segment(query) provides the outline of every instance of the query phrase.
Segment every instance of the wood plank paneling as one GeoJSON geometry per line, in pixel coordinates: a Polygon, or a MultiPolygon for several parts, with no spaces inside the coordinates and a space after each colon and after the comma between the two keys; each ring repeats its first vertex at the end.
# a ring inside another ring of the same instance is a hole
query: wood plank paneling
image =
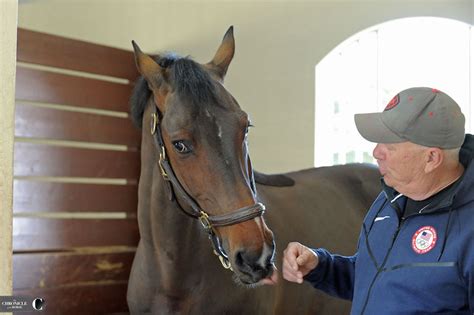
{"type": "MultiPolygon", "coordinates": [[[[66,314],[70,315],[81,314],[108,314],[122,312],[128,312],[128,308],[126,300],[127,282],[114,282],[112,283],[96,283],[88,285],[83,285],[70,287],[43,289],[14,290],[14,295],[21,296],[29,296],[40,297],[45,300],[45,305],[43,311],[39,313],[37,312],[30,314],[66,314]]],[[[26,315],[27,313],[20,313],[26,315]]]]}
{"type": "Polygon", "coordinates": [[[54,109],[17,103],[15,121],[15,135],[21,137],[31,137],[52,139],[103,143],[108,144],[119,144],[137,148],[140,146],[141,134],[132,124],[131,119],[127,118],[112,117],[93,114],[58,110],[54,109]]]}
{"type": "Polygon", "coordinates": [[[17,67],[16,86],[16,99],[20,100],[86,107],[109,110],[128,112],[129,110],[128,101],[132,91],[132,84],[122,84],[81,77],[67,75],[32,69],[17,67]]]}
{"type": "Polygon", "coordinates": [[[132,263],[135,252],[123,252],[119,253],[82,254],[78,253],[55,253],[15,254],[13,257],[13,268],[15,276],[13,283],[14,290],[33,288],[50,288],[60,286],[73,285],[78,283],[93,282],[108,280],[119,281],[127,281],[129,276],[132,263]]]}
{"type": "Polygon", "coordinates": [[[137,205],[138,201],[136,185],[109,185],[87,184],[63,183],[58,183],[18,180],[14,180],[14,195],[13,206],[14,212],[36,212],[40,211],[59,212],[121,212],[136,213],[137,205]]]}
{"type": "Polygon", "coordinates": [[[31,143],[19,143],[15,143],[14,160],[14,176],[50,176],[73,177],[94,177],[117,178],[124,178],[135,179],[139,177],[140,167],[140,156],[139,152],[128,152],[74,148],[62,147],[31,143]]]}
{"type": "Polygon", "coordinates": [[[38,250],[48,250],[69,249],[73,247],[108,246],[137,246],[139,238],[137,219],[106,219],[102,220],[88,219],[56,219],[15,217],[13,220],[13,251],[38,250]]]}
{"type": "MultiPolygon", "coordinates": [[[[110,185],[62,183],[16,179],[14,183],[14,212],[33,212],[33,217],[16,216],[13,220],[13,262],[15,295],[39,296],[46,299],[46,314],[86,314],[127,313],[126,294],[128,278],[134,253],[109,247],[116,246],[136,247],[139,239],[137,219],[56,219],[36,217],[36,212],[126,212],[132,216],[136,213],[137,199],[137,185],[110,185]],[[102,247],[101,252],[68,251],[79,247],[102,247]]],[[[14,176],[45,176],[105,178],[122,178],[137,182],[140,170],[140,132],[132,127],[129,119],[22,104],[20,100],[125,112],[129,111],[128,101],[132,90],[132,84],[113,83],[109,80],[87,78],[78,74],[66,74],[33,69],[26,66],[17,68],[16,89],[17,108],[15,125],[17,137],[127,145],[131,151],[98,150],[22,142],[16,142],[14,153],[14,176]]],[[[133,82],[138,77],[132,52],[36,32],[19,29],[17,59],[22,62],[127,79],[133,82]]]]}
{"type": "Polygon", "coordinates": [[[124,78],[133,81],[139,76],[135,66],[134,57],[131,51],[124,50],[66,38],[24,29],[18,29],[18,61],[26,62],[92,73],[124,78]]]}

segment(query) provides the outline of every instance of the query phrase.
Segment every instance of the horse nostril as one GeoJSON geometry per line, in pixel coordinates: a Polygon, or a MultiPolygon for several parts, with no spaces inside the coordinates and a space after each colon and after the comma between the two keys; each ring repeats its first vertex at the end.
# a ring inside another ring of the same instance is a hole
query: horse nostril
{"type": "Polygon", "coordinates": [[[257,265],[258,257],[254,252],[243,250],[241,250],[236,253],[235,260],[236,264],[242,269],[248,271],[255,271],[259,266],[257,265]]]}
{"type": "Polygon", "coordinates": [[[262,253],[255,251],[241,250],[236,253],[235,258],[235,262],[241,271],[249,273],[257,274],[261,276],[265,276],[270,273],[274,266],[270,262],[271,255],[268,257],[261,257],[262,253]]]}

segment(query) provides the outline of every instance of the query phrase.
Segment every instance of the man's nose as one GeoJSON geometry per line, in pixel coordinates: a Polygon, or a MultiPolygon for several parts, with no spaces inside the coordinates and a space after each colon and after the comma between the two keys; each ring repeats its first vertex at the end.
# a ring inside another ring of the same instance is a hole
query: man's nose
{"type": "Polygon", "coordinates": [[[373,154],[372,154],[375,159],[378,160],[382,159],[382,145],[378,143],[375,147],[373,151],[373,154]]]}

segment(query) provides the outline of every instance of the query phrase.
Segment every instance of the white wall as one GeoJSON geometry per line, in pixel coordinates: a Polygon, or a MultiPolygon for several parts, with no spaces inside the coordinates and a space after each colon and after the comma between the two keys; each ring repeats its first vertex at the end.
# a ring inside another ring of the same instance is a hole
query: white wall
{"type": "Polygon", "coordinates": [[[469,23],[473,21],[473,0],[412,0],[342,1],[338,0],[316,1],[208,1],[92,0],[26,0],[19,5],[19,26],[26,28],[122,48],[131,49],[130,41],[134,39],[147,52],[173,50],[183,55],[191,55],[199,62],[207,62],[213,55],[228,25],[235,25],[236,55],[228,73],[226,85],[244,109],[250,113],[256,128],[251,131],[250,146],[254,166],[261,171],[274,172],[302,169],[313,166],[314,124],[314,66],[332,49],[351,35],[371,26],[397,18],[417,16],[433,16],[451,18],[469,23]]]}

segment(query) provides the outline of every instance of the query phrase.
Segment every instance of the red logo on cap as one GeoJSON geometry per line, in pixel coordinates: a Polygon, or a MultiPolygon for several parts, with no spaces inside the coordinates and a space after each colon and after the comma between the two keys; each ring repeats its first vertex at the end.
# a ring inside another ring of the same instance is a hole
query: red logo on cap
{"type": "Polygon", "coordinates": [[[387,105],[384,110],[385,111],[389,110],[395,107],[399,104],[399,95],[397,94],[396,96],[391,99],[391,100],[387,105]]]}

